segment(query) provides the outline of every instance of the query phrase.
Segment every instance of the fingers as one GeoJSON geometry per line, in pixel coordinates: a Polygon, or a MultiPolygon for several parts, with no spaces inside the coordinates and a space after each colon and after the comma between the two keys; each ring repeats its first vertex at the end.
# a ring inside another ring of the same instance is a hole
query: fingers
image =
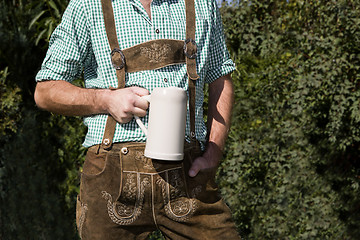
{"type": "Polygon", "coordinates": [[[206,150],[203,155],[195,159],[192,164],[188,172],[189,176],[191,177],[195,177],[201,170],[216,167],[218,166],[221,158],[221,150],[220,153],[216,153],[216,151],[214,151],[214,144],[216,147],[216,144],[209,143],[206,150]]]}
{"type": "Polygon", "coordinates": [[[134,106],[134,107],[131,112],[134,115],[140,117],[144,117],[146,114],[149,107],[149,103],[148,101],[141,97],[142,96],[148,95],[149,93],[146,89],[142,88],[137,88],[137,86],[134,90],[134,92],[137,96],[135,97],[134,106]]]}
{"type": "Polygon", "coordinates": [[[136,97],[135,99],[134,106],[134,110],[133,108],[132,114],[136,116],[142,117],[146,115],[149,105],[148,101],[140,97],[136,97]]]}
{"type": "Polygon", "coordinates": [[[203,167],[204,169],[204,160],[206,160],[202,157],[198,157],[200,158],[196,158],[192,164],[190,168],[188,173],[190,177],[195,177],[199,172],[203,167]]]}
{"type": "Polygon", "coordinates": [[[112,91],[112,99],[109,104],[110,106],[109,113],[120,123],[126,123],[132,120],[134,115],[141,117],[143,117],[147,114],[147,110],[149,105],[147,100],[146,100],[141,97],[149,94],[148,90],[140,87],[130,87],[128,88],[120,89],[112,91]]]}
{"type": "Polygon", "coordinates": [[[140,87],[129,87],[128,89],[132,91],[135,94],[141,97],[141,96],[148,95],[149,95],[149,93],[147,89],[140,87]]]}
{"type": "Polygon", "coordinates": [[[132,115],[135,116],[142,117],[146,116],[147,112],[147,110],[142,108],[135,107],[132,111],[132,115]]]}
{"type": "Polygon", "coordinates": [[[200,169],[193,166],[192,166],[190,170],[189,169],[189,173],[188,173],[190,177],[195,177],[198,173],[200,170],[200,169]]]}
{"type": "Polygon", "coordinates": [[[143,117],[147,114],[147,112],[146,110],[148,109],[149,105],[148,101],[140,97],[142,96],[149,95],[149,93],[147,89],[139,87],[130,87],[132,88],[128,88],[137,96],[135,96],[133,104],[134,108],[132,109],[131,113],[136,116],[143,117]]]}

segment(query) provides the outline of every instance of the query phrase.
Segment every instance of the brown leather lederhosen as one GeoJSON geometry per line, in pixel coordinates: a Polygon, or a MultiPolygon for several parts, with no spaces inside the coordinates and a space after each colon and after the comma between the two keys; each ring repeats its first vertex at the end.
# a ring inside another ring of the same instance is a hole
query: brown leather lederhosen
{"type": "MultiPolygon", "coordinates": [[[[111,50],[111,60],[114,67],[115,68],[118,81],[118,88],[125,88],[125,73],[156,69],[174,64],[182,63],[186,63],[188,76],[190,123],[190,140],[192,144],[196,145],[195,126],[195,82],[199,77],[196,71],[196,64],[197,46],[195,40],[195,8],[194,0],[185,0],[186,16],[186,41],[179,40],[165,39],[153,40],[145,42],[123,50],[120,49],[117,37],[113,10],[111,0],[101,0],[106,32],[111,50]],[[160,61],[154,62],[144,54],[141,54],[142,49],[150,48],[155,42],[161,46],[168,46],[170,49],[168,56],[160,61]]],[[[104,149],[111,149],[116,126],[116,121],[110,114],[107,119],[104,135],[100,146],[104,149]]]]}

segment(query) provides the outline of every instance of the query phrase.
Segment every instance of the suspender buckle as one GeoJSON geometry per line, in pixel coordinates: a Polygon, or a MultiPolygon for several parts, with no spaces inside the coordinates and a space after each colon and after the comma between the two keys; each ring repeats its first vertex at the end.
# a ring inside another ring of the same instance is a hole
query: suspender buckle
{"type": "Polygon", "coordinates": [[[195,41],[196,40],[194,40],[190,38],[189,38],[184,41],[184,48],[183,46],[184,54],[190,59],[195,59],[197,55],[197,45],[195,41]],[[187,51],[189,50],[187,46],[189,42],[190,43],[193,45],[190,49],[190,53],[187,51]]]}
{"type": "Polygon", "coordinates": [[[117,70],[121,70],[125,65],[125,56],[121,49],[117,48],[114,48],[111,53],[111,60],[113,67],[117,70]]]}

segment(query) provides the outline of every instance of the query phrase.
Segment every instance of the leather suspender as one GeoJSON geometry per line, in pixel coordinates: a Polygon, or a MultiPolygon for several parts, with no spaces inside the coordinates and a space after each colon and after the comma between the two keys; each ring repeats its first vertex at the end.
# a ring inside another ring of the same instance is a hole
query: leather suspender
{"type": "MultiPolygon", "coordinates": [[[[111,49],[111,60],[116,71],[118,82],[118,88],[125,88],[125,72],[133,72],[145,70],[150,70],[160,68],[169,65],[179,63],[186,63],[189,80],[189,97],[190,119],[190,137],[192,142],[196,143],[195,130],[195,82],[199,77],[196,71],[196,62],[197,46],[195,40],[195,7],[194,0],[185,0],[186,18],[186,41],[162,39],[149,41],[123,50],[120,49],[116,32],[116,28],[113,9],[111,0],[101,0],[105,27],[109,44],[111,49]],[[144,49],[151,49],[152,44],[158,44],[167,50],[167,57],[158,61],[152,61],[155,59],[149,59],[144,49]],[[152,60],[150,65],[148,60],[152,60]]],[[[116,126],[116,121],[110,114],[107,119],[106,125],[101,147],[105,149],[110,149],[112,145],[116,126]]]]}
{"type": "Polygon", "coordinates": [[[194,0],[185,0],[186,18],[186,38],[184,46],[184,52],[187,52],[187,50],[190,50],[190,54],[186,54],[186,59],[187,73],[189,78],[188,82],[189,90],[189,94],[190,128],[190,136],[191,142],[196,142],[195,127],[195,92],[196,94],[195,82],[199,77],[196,71],[196,60],[197,46],[195,40],[195,4],[194,0]]]}
{"type": "MultiPolygon", "coordinates": [[[[106,31],[109,44],[111,49],[112,49],[111,56],[112,61],[115,68],[118,81],[118,88],[125,88],[125,59],[120,49],[116,33],[116,28],[113,11],[111,0],[101,0],[102,7],[105,26],[106,31]],[[121,62],[119,61],[124,60],[121,62]],[[114,65],[117,64],[117,66],[114,65]]],[[[106,123],[105,130],[101,146],[105,149],[111,148],[116,127],[116,120],[110,115],[109,115],[106,123]]]]}

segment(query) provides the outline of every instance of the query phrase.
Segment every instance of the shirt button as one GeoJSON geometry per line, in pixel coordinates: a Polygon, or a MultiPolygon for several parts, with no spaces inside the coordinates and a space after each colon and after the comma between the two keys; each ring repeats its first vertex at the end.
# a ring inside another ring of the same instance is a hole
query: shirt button
{"type": "Polygon", "coordinates": [[[166,78],[165,77],[163,81],[166,83],[168,82],[168,79],[166,78]]]}
{"type": "Polygon", "coordinates": [[[159,31],[161,30],[157,29],[154,31],[158,34],[161,32],[159,31]]]}

